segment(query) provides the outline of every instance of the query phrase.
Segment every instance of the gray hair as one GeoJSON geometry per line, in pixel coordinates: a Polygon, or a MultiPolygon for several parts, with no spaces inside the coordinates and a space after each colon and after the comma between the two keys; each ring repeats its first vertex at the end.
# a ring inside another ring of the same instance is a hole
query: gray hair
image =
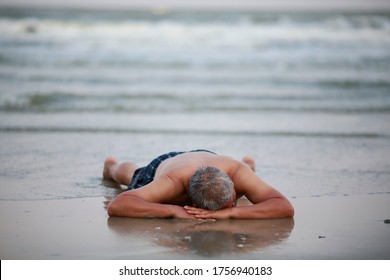
{"type": "Polygon", "coordinates": [[[192,201],[195,205],[197,207],[210,210],[216,210],[221,209],[227,206],[232,200],[234,192],[234,183],[230,178],[227,173],[217,168],[209,166],[205,167],[198,167],[198,169],[190,179],[189,186],[189,196],[192,201]]]}

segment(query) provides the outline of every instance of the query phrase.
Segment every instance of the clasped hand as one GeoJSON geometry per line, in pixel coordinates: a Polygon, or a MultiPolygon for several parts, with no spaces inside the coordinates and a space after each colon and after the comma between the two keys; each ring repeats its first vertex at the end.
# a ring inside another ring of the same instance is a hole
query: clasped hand
{"type": "Polygon", "coordinates": [[[229,217],[229,213],[230,209],[228,208],[217,210],[207,210],[205,209],[188,206],[184,206],[184,210],[190,215],[199,220],[211,220],[224,219],[228,219],[229,217]]]}

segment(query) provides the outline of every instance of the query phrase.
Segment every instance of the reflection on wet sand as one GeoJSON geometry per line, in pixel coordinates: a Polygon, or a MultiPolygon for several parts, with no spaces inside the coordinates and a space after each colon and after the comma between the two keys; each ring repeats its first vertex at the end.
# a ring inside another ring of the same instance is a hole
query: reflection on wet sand
{"type": "Polygon", "coordinates": [[[275,245],[288,238],[294,226],[294,219],[288,219],[246,220],[224,220],[212,222],[190,221],[186,220],[148,219],[136,219],[112,217],[108,219],[108,227],[125,238],[140,237],[153,244],[163,247],[173,249],[178,253],[196,257],[213,257],[224,256],[232,254],[237,257],[252,252],[260,251],[272,245],[275,245]]]}

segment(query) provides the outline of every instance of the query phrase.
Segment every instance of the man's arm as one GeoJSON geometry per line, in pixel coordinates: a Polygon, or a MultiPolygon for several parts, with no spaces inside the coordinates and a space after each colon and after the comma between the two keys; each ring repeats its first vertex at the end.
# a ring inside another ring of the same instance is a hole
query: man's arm
{"type": "Polygon", "coordinates": [[[232,218],[279,218],[294,217],[294,208],[285,196],[259,178],[249,167],[244,164],[241,164],[234,178],[235,183],[239,192],[245,195],[253,205],[238,207],[234,208],[230,214],[232,218]]]}
{"type": "Polygon", "coordinates": [[[237,219],[249,219],[272,218],[282,218],[293,217],[294,213],[294,209],[290,202],[278,191],[264,182],[251,170],[245,164],[241,164],[233,179],[237,192],[246,196],[253,205],[235,207],[231,208],[227,208],[215,211],[211,211],[192,207],[185,207],[187,212],[197,218],[204,219],[226,219],[230,218],[237,219]]]}
{"type": "Polygon", "coordinates": [[[177,187],[174,181],[172,181],[168,176],[162,176],[149,184],[141,188],[124,192],[119,195],[113,200],[109,204],[107,209],[109,216],[114,216],[138,218],[175,218],[196,219],[190,215],[180,206],[168,204],[164,204],[164,202],[172,200],[181,193],[181,187],[177,187]]]}

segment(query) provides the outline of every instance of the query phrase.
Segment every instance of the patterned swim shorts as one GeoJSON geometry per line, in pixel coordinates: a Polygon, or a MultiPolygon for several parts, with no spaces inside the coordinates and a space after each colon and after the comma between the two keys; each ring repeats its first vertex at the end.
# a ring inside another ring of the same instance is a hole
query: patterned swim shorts
{"type": "Polygon", "coordinates": [[[147,166],[140,168],[139,168],[135,171],[131,182],[129,186],[128,187],[129,190],[136,189],[146,185],[153,181],[156,171],[159,165],[165,160],[176,156],[180,154],[191,152],[207,152],[215,154],[215,153],[207,150],[199,149],[197,150],[193,150],[185,152],[170,152],[159,156],[148,164],[147,166]]]}

